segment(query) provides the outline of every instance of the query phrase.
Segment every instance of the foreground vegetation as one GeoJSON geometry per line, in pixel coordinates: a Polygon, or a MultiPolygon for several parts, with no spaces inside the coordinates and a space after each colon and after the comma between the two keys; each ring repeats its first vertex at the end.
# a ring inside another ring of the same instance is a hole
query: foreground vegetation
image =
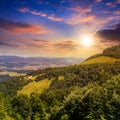
{"type": "MultiPolygon", "coordinates": [[[[6,81],[0,82],[0,120],[119,120],[120,118],[120,65],[120,61],[116,61],[112,62],[109,59],[108,62],[76,65],[60,68],[50,68],[43,70],[37,71],[33,73],[27,74],[29,75],[19,77],[15,77],[6,81]]],[[[111,49],[112,49],[112,55],[118,53],[114,47],[107,51],[107,55],[111,53],[111,49]]],[[[91,60],[96,59],[94,56],[87,60],[91,60]]],[[[112,59],[120,59],[115,57],[112,59]]],[[[118,51],[118,45],[117,48],[118,51]]],[[[111,57],[113,56],[108,56],[111,57]]]]}

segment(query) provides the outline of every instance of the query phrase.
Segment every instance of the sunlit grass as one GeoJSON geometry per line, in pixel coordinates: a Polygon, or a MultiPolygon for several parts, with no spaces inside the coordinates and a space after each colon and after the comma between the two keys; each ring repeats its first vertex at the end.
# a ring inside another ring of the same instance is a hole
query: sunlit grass
{"type": "Polygon", "coordinates": [[[32,93],[42,93],[44,89],[45,89],[49,88],[51,81],[52,80],[45,79],[38,82],[34,82],[36,81],[31,82],[27,85],[22,88],[23,89],[18,91],[18,96],[19,94],[23,94],[30,95],[32,93]]]}
{"type": "Polygon", "coordinates": [[[58,79],[59,81],[64,80],[64,76],[59,76],[58,79]]]}
{"type": "Polygon", "coordinates": [[[113,63],[117,61],[120,61],[120,59],[113,58],[105,56],[98,56],[100,57],[92,58],[81,63],[82,64],[88,64],[101,63],[113,63]]]}

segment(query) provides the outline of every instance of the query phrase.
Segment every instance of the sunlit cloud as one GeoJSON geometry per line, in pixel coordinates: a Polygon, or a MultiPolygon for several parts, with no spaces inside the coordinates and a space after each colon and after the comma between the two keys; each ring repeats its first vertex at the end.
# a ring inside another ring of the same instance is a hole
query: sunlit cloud
{"type": "Polygon", "coordinates": [[[39,11],[31,10],[28,8],[21,8],[17,10],[20,12],[25,13],[29,13],[33,15],[44,17],[48,16],[47,15],[47,14],[39,11]]]}
{"type": "Polygon", "coordinates": [[[47,1],[41,0],[30,0],[32,1],[19,2],[15,2],[11,3],[2,1],[3,3],[1,7],[0,28],[0,51],[4,51],[1,53],[10,54],[15,54],[27,56],[65,56],[78,56],[85,57],[101,52],[105,48],[114,45],[118,44],[120,42],[119,38],[120,38],[119,34],[120,32],[119,30],[120,12],[119,8],[120,0],[106,0],[108,1],[102,0],[84,0],[86,1],[78,0],[68,0],[70,1],[64,0],[53,1],[45,0],[47,1]],[[89,48],[81,44],[81,36],[86,39],[89,34],[93,39],[93,43],[89,48]]]}
{"type": "Polygon", "coordinates": [[[94,18],[95,16],[91,14],[90,15],[86,15],[84,16],[80,14],[73,14],[71,17],[65,20],[65,23],[74,25],[77,24],[89,22],[93,20],[94,20],[94,18]]]}
{"type": "Polygon", "coordinates": [[[38,26],[33,25],[25,23],[20,22],[16,22],[10,21],[4,19],[0,19],[0,29],[4,30],[4,31],[16,34],[28,33],[35,34],[42,34],[46,32],[40,25],[40,27],[38,26]]]}
{"type": "Polygon", "coordinates": [[[73,50],[77,48],[78,46],[78,45],[75,41],[67,40],[68,41],[64,40],[66,41],[59,42],[55,44],[54,45],[55,48],[62,50],[73,50]]]}
{"type": "Polygon", "coordinates": [[[120,0],[116,0],[116,4],[120,4],[120,0]]]}
{"type": "Polygon", "coordinates": [[[70,8],[68,9],[76,12],[84,14],[83,13],[91,12],[92,9],[90,7],[88,8],[82,8],[78,6],[76,7],[70,8]]]}
{"type": "Polygon", "coordinates": [[[116,1],[106,3],[107,6],[112,7],[116,7],[116,5],[120,4],[120,0],[116,0],[116,1]]]}
{"type": "Polygon", "coordinates": [[[98,2],[102,2],[102,0],[95,0],[95,2],[100,3],[98,2]]]}
{"type": "Polygon", "coordinates": [[[52,15],[48,16],[48,20],[49,19],[53,21],[59,21],[59,22],[64,20],[60,17],[56,17],[54,14],[50,14],[52,15]]]}
{"type": "Polygon", "coordinates": [[[19,12],[23,12],[23,13],[31,11],[27,8],[22,8],[18,9],[19,12]]]}
{"type": "Polygon", "coordinates": [[[117,10],[113,12],[115,13],[113,14],[120,15],[120,10],[117,10]]]}
{"type": "Polygon", "coordinates": [[[110,7],[116,7],[116,4],[111,2],[108,2],[106,5],[110,7]]]}

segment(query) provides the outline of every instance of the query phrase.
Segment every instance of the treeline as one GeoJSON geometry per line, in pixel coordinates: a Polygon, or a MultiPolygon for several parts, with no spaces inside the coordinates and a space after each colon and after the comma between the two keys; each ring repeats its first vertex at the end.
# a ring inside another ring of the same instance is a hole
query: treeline
{"type": "Polygon", "coordinates": [[[114,63],[103,63],[99,64],[83,65],[77,65],[68,67],[60,68],[47,69],[43,71],[43,75],[41,72],[36,74],[35,75],[39,76],[34,80],[38,82],[39,81],[47,78],[48,79],[50,80],[53,79],[50,86],[50,89],[61,89],[70,87],[75,86],[83,87],[87,85],[88,83],[92,82],[96,82],[100,83],[105,81],[106,80],[111,78],[112,76],[117,75],[120,73],[120,62],[116,62],[114,63]],[[59,76],[60,77],[64,78],[61,80],[59,80],[59,76]]]}
{"type": "Polygon", "coordinates": [[[116,58],[120,58],[120,45],[116,46],[114,46],[110,48],[108,48],[103,51],[103,55],[116,58]]]}
{"type": "Polygon", "coordinates": [[[1,120],[5,120],[5,117],[8,116],[11,118],[15,118],[12,120],[119,120],[120,118],[120,110],[119,112],[120,104],[120,75],[119,75],[108,80],[101,84],[94,82],[91,83],[82,88],[78,87],[72,87],[70,88],[53,90],[45,91],[41,94],[31,94],[29,97],[25,95],[22,95],[16,96],[11,99],[9,105],[8,103],[6,107],[4,105],[4,98],[2,98],[0,93],[1,100],[0,104],[3,108],[0,108],[0,114],[1,120]],[[6,113],[7,110],[7,115],[6,113]]]}
{"type": "Polygon", "coordinates": [[[29,80],[26,80],[24,76],[20,76],[18,77],[13,77],[7,80],[0,82],[0,92],[4,94],[3,95],[7,97],[11,97],[15,95],[17,95],[17,91],[21,89],[22,89],[22,87],[26,85],[30,82],[31,82],[30,78],[29,80]]]}
{"type": "Polygon", "coordinates": [[[57,120],[120,120],[120,110],[119,112],[120,104],[120,62],[116,62],[114,63],[106,63],[86,65],[75,65],[67,67],[59,68],[50,68],[35,72],[30,74],[26,76],[15,77],[6,81],[3,81],[0,85],[0,120],[57,120]],[[41,94],[33,93],[29,96],[25,95],[17,95],[17,91],[21,89],[30,82],[29,76],[38,76],[35,80],[37,82],[46,78],[52,81],[50,87],[41,94]]]}

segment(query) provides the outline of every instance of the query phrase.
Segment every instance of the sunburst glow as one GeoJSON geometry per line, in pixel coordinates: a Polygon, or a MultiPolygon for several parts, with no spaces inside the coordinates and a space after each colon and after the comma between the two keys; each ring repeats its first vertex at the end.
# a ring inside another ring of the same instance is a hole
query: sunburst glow
{"type": "Polygon", "coordinates": [[[93,45],[94,41],[92,36],[88,35],[83,35],[81,38],[81,42],[80,40],[81,44],[82,45],[86,47],[89,47],[93,45]]]}

